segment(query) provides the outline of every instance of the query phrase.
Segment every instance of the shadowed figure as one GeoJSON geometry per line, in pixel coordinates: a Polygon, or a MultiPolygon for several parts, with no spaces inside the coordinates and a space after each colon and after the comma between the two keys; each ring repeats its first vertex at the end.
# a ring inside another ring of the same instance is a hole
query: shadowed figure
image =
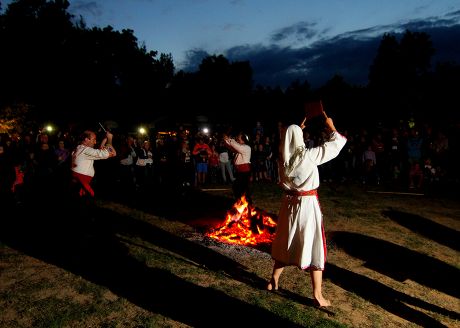
{"type": "Polygon", "coordinates": [[[419,307],[429,311],[435,312],[459,320],[460,316],[457,312],[450,311],[395,290],[379,282],[367,277],[329,263],[325,272],[325,278],[329,279],[335,284],[351,292],[356,294],[372,303],[377,305],[389,312],[408,321],[415,323],[423,327],[447,327],[432,317],[410,306],[419,307]]]}
{"type": "Polygon", "coordinates": [[[460,232],[430,220],[421,216],[392,209],[382,212],[383,215],[403,226],[417,233],[438,243],[446,246],[460,252],[460,232]]]}
{"type": "Polygon", "coordinates": [[[452,296],[459,298],[460,294],[459,285],[455,283],[460,275],[460,270],[450,265],[439,260],[384,240],[374,238],[356,233],[352,233],[341,231],[336,231],[332,236],[334,243],[348,254],[361,260],[366,261],[365,266],[366,267],[388,276],[400,282],[410,279],[427,287],[432,288],[452,296]]]}

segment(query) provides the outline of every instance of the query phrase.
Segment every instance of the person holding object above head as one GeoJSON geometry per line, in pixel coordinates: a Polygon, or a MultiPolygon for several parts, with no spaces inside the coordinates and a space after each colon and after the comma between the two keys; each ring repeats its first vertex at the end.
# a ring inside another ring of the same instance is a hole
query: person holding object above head
{"type": "Polygon", "coordinates": [[[238,201],[244,194],[249,204],[253,203],[252,202],[250,191],[251,163],[250,161],[251,157],[251,148],[249,145],[249,140],[246,134],[240,132],[234,140],[226,135],[223,136],[223,140],[228,147],[236,153],[234,159],[235,175],[235,179],[233,183],[233,192],[234,196],[238,201]]]}
{"type": "Polygon", "coordinates": [[[310,272],[313,294],[313,302],[315,306],[325,307],[330,306],[330,302],[322,296],[322,273],[325,267],[327,250],[323,222],[323,217],[318,199],[317,189],[320,183],[318,166],[335,158],[344,146],[346,142],[346,138],[337,132],[332,119],[324,113],[309,119],[305,119],[300,125],[293,124],[288,126],[281,138],[279,163],[280,185],[285,193],[279,213],[275,238],[273,242],[271,254],[274,261],[272,276],[267,286],[267,290],[277,290],[280,276],[285,266],[292,265],[310,272]],[[307,149],[304,142],[303,127],[317,141],[313,148],[307,149]]]}
{"type": "Polygon", "coordinates": [[[72,153],[72,175],[73,181],[79,185],[79,194],[81,197],[88,196],[94,197],[94,192],[90,184],[91,181],[95,174],[94,165],[94,160],[98,160],[105,159],[116,156],[116,152],[112,144],[113,134],[106,130],[106,136],[102,141],[99,149],[94,148],[97,142],[95,131],[87,130],[80,135],[79,143],[76,148],[72,153]]]}

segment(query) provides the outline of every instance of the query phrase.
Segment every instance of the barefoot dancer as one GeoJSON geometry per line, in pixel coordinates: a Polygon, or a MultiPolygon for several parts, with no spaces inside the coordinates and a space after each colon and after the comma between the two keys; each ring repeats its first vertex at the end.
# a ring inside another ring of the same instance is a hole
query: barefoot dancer
{"type": "Polygon", "coordinates": [[[312,285],[314,306],[330,306],[330,302],[322,296],[322,273],[324,269],[326,258],[326,243],[322,220],[323,220],[316,189],[318,188],[320,180],[317,166],[335,158],[346,143],[346,138],[339,134],[334,127],[333,120],[324,115],[310,119],[306,126],[311,136],[322,137],[314,148],[306,149],[302,131],[305,121],[299,126],[294,124],[289,126],[284,134],[280,148],[280,184],[285,193],[279,214],[276,236],[272,246],[272,257],[275,261],[271,279],[267,286],[268,290],[277,290],[279,278],[285,266],[294,265],[302,269],[310,271],[312,285]]]}

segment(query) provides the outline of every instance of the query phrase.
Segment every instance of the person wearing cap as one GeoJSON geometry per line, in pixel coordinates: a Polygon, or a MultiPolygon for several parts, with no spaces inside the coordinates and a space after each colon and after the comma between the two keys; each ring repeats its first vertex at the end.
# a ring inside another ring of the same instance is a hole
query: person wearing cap
{"type": "Polygon", "coordinates": [[[330,302],[322,296],[322,273],[325,267],[327,250],[323,222],[323,217],[318,199],[317,189],[320,183],[318,166],[331,160],[337,156],[346,143],[346,138],[339,134],[335,128],[332,119],[324,114],[303,122],[300,126],[295,124],[289,125],[281,138],[279,166],[280,180],[280,185],[284,192],[282,204],[279,212],[275,238],[273,242],[271,254],[274,264],[271,278],[267,286],[267,290],[277,290],[280,276],[285,266],[291,265],[310,272],[313,294],[313,302],[315,306],[324,307],[330,306],[330,302]],[[306,128],[309,133],[317,142],[313,148],[307,148],[304,141],[303,128],[306,128]]]}

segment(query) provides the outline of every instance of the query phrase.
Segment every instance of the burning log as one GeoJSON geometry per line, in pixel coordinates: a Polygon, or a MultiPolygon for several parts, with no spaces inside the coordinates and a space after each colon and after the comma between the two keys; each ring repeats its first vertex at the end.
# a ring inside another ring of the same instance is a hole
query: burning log
{"type": "Polygon", "coordinates": [[[271,243],[273,240],[276,227],[276,223],[268,214],[249,205],[244,194],[233,206],[231,210],[228,211],[223,225],[206,234],[209,237],[221,241],[233,244],[248,245],[255,245],[265,243],[271,243]]]}

